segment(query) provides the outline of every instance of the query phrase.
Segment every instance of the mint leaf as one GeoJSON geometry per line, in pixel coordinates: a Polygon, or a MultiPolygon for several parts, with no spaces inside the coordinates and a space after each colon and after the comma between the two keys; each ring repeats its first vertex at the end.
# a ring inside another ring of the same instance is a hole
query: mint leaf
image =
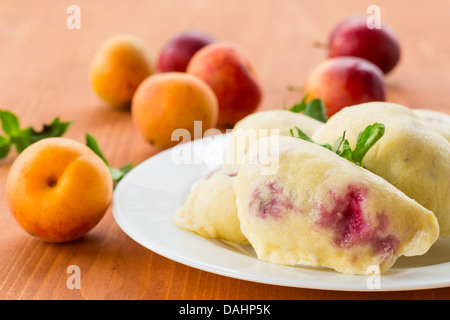
{"type": "Polygon", "coordinates": [[[327,122],[328,118],[326,114],[326,108],[323,100],[319,99],[314,99],[307,102],[308,94],[305,94],[300,103],[295,104],[290,108],[287,109],[292,112],[297,113],[303,112],[305,115],[315,119],[322,122],[327,122]]]}
{"type": "Polygon", "coordinates": [[[21,130],[15,135],[14,136],[10,136],[10,140],[12,144],[14,144],[18,153],[20,153],[33,143],[35,143],[30,140],[31,131],[33,130],[30,128],[26,128],[28,129],[21,130]]]}
{"type": "Polygon", "coordinates": [[[363,159],[367,153],[384,134],[385,130],[384,124],[380,123],[374,123],[374,124],[367,126],[363,131],[358,134],[356,145],[354,150],[351,149],[349,142],[345,137],[345,130],[342,136],[338,138],[333,147],[328,144],[319,144],[315,142],[305,133],[296,126],[296,135],[292,129],[290,129],[291,136],[322,146],[357,165],[363,167],[363,159]]]}
{"type": "Polygon", "coordinates": [[[291,108],[287,109],[292,112],[297,113],[304,112],[306,108],[306,105],[307,93],[303,98],[300,103],[294,104],[291,108]]]}
{"type": "Polygon", "coordinates": [[[358,134],[357,142],[355,148],[352,153],[352,161],[362,166],[362,162],[364,157],[367,153],[380,138],[384,135],[385,129],[384,124],[378,123],[374,123],[374,124],[367,126],[364,131],[358,134]]]}
{"type": "Polygon", "coordinates": [[[36,131],[32,128],[31,130],[29,138],[31,142],[36,142],[42,139],[52,137],[59,137],[63,135],[67,130],[68,128],[72,123],[73,122],[61,122],[59,118],[57,117],[49,124],[44,124],[43,129],[40,131],[36,131]]]}
{"type": "Polygon", "coordinates": [[[11,143],[8,139],[2,136],[0,136],[0,158],[2,158],[6,156],[9,152],[10,151],[11,143]]]}
{"type": "Polygon", "coordinates": [[[342,146],[342,151],[340,151],[338,150],[337,154],[346,159],[349,161],[353,162],[352,157],[352,152],[351,148],[347,139],[344,139],[342,146]]]}
{"type": "Polygon", "coordinates": [[[331,151],[333,151],[335,153],[340,154],[340,151],[339,151],[345,140],[345,132],[344,130],[343,136],[340,137],[335,143],[331,151]]]}
{"type": "Polygon", "coordinates": [[[134,165],[130,163],[125,165],[120,168],[114,168],[110,166],[106,158],[102,152],[96,140],[92,135],[88,134],[86,134],[86,145],[96,154],[102,159],[107,166],[110,172],[111,176],[112,179],[114,183],[114,187],[129,171],[134,168],[134,165]]]}
{"type": "Polygon", "coordinates": [[[307,103],[304,113],[304,114],[317,120],[324,123],[328,120],[328,118],[326,114],[326,110],[324,102],[320,99],[313,99],[307,103]]]}
{"type": "Polygon", "coordinates": [[[314,142],[305,132],[303,132],[300,128],[296,127],[295,126],[296,131],[296,135],[294,134],[293,129],[290,129],[290,133],[292,137],[300,138],[309,142],[315,143],[314,142]]]}
{"type": "Polygon", "coordinates": [[[121,170],[108,166],[111,176],[113,181],[116,182],[120,181],[124,176],[125,175],[121,170]]]}
{"type": "Polygon", "coordinates": [[[105,164],[109,166],[109,164],[102,152],[96,140],[93,136],[88,133],[86,135],[86,145],[96,154],[103,160],[105,164]]]}
{"type": "Polygon", "coordinates": [[[299,128],[297,127],[295,127],[296,131],[297,134],[295,135],[292,129],[290,129],[290,133],[292,137],[294,137],[302,139],[309,142],[317,144],[330,150],[331,151],[333,151],[333,147],[331,145],[327,144],[319,144],[315,142],[304,132],[299,128]]]}
{"type": "Polygon", "coordinates": [[[17,136],[20,131],[20,126],[18,118],[15,114],[9,111],[5,110],[0,110],[0,118],[3,131],[9,136],[17,136]]]}
{"type": "Polygon", "coordinates": [[[125,174],[127,174],[129,172],[135,167],[134,164],[130,163],[129,163],[125,165],[120,168],[120,172],[121,171],[125,174]]]}
{"type": "Polygon", "coordinates": [[[0,114],[1,126],[6,135],[7,136],[0,139],[0,158],[4,157],[9,153],[11,145],[15,146],[18,153],[20,153],[32,144],[40,140],[51,137],[59,137],[63,135],[72,122],[61,122],[57,117],[48,125],[45,124],[42,131],[35,131],[31,126],[24,129],[20,129],[20,123],[18,117],[13,112],[5,110],[0,110],[0,114]]]}

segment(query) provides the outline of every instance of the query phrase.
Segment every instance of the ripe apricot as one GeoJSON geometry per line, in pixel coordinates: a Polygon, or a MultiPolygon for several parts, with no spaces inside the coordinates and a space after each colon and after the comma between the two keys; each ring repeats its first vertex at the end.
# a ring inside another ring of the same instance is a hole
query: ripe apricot
{"type": "Polygon", "coordinates": [[[100,47],[93,59],[90,68],[90,78],[92,87],[99,97],[113,107],[122,108],[130,105],[134,93],[139,84],[147,77],[155,72],[149,51],[143,42],[138,38],[132,35],[122,34],[107,39],[100,47]]]}
{"type": "Polygon", "coordinates": [[[172,140],[172,133],[177,129],[185,129],[189,131],[191,137],[194,137],[194,129],[195,121],[201,121],[202,129],[202,134],[208,129],[212,128],[216,125],[218,114],[218,104],[217,99],[213,91],[204,81],[190,74],[179,72],[167,72],[153,75],[144,80],[138,88],[132,100],[132,119],[138,130],[148,142],[162,149],[168,148],[177,144],[179,140],[172,140]]]}
{"type": "Polygon", "coordinates": [[[108,167],[95,153],[86,146],[76,141],[65,138],[49,138],[38,141],[24,150],[15,160],[8,174],[6,185],[6,195],[10,210],[16,220],[21,227],[39,239],[50,242],[64,242],[76,239],[84,235],[96,225],[102,218],[107,210],[112,199],[112,192],[113,188],[111,176],[108,167]]]}

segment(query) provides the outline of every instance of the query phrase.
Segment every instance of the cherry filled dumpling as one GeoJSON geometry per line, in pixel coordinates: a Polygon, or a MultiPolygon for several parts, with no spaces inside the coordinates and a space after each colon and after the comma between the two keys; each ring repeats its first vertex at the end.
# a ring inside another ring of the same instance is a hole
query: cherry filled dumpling
{"type": "Polygon", "coordinates": [[[173,219],[173,223],[180,228],[188,230],[210,239],[219,239],[242,244],[248,244],[247,240],[240,230],[240,223],[237,216],[237,209],[235,203],[235,195],[232,187],[237,173],[237,168],[220,168],[197,183],[192,190],[183,206],[176,211],[173,219]]]}
{"type": "Polygon", "coordinates": [[[441,237],[450,237],[450,142],[424,122],[410,109],[397,104],[381,102],[372,102],[349,107],[343,109],[328,120],[326,124],[314,133],[313,140],[319,143],[333,143],[345,132],[345,136],[352,148],[355,146],[358,134],[368,125],[374,122],[382,122],[386,128],[384,135],[366,155],[364,159],[364,165],[367,169],[383,178],[436,215],[439,222],[441,237]]]}
{"type": "Polygon", "coordinates": [[[413,109],[413,111],[424,123],[432,128],[438,132],[443,136],[450,142],[450,115],[442,112],[432,110],[422,109],[413,109]]]}
{"type": "Polygon", "coordinates": [[[230,143],[226,150],[224,158],[224,165],[233,167],[242,163],[243,158],[250,144],[265,136],[269,136],[276,133],[283,136],[290,136],[290,129],[297,127],[301,128],[307,135],[312,135],[323,123],[313,118],[300,113],[296,113],[288,110],[269,110],[256,112],[247,116],[241,120],[234,126],[230,143]]]}
{"type": "Polygon", "coordinates": [[[240,168],[233,186],[236,194],[236,202],[242,231],[255,250],[259,259],[274,263],[286,265],[303,265],[327,267],[346,274],[365,274],[377,267],[383,272],[387,271],[400,255],[411,256],[424,254],[436,240],[439,234],[439,226],[433,213],[420,205],[380,177],[361,167],[354,164],[321,146],[292,137],[280,136],[277,145],[273,147],[269,138],[263,138],[250,148],[244,163],[240,168]],[[260,174],[268,163],[261,164],[256,160],[277,153],[278,170],[274,174],[266,175],[260,174]]]}

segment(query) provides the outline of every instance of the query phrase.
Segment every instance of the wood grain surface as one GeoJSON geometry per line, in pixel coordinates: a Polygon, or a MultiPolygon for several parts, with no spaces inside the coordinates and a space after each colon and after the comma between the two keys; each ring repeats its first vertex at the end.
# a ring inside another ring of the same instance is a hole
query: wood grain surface
{"type": "MultiPolygon", "coordinates": [[[[376,4],[380,7],[382,19],[392,26],[400,38],[403,53],[400,65],[387,77],[388,100],[412,107],[426,108],[450,113],[450,43],[449,22],[450,1],[396,0],[392,1],[356,0],[155,0],[148,1],[85,0],[2,0],[0,6],[0,108],[14,111],[19,116],[22,126],[40,127],[58,115],[63,121],[74,121],[65,136],[83,142],[86,131],[95,136],[112,166],[118,166],[131,162],[137,164],[159,152],[140,138],[131,121],[129,110],[114,110],[98,99],[91,89],[88,78],[89,64],[100,43],[108,37],[120,33],[132,33],[142,38],[152,50],[155,58],[166,41],[178,32],[192,28],[208,32],[218,39],[237,43],[251,56],[258,70],[264,91],[264,99],[260,109],[278,109],[300,99],[300,93],[287,91],[287,85],[302,85],[309,71],[326,56],[324,50],[312,46],[315,41],[326,42],[329,32],[338,21],[350,14],[364,13],[369,5],[376,4]],[[67,6],[77,4],[81,10],[81,30],[71,30],[66,27],[67,6]]],[[[116,223],[110,208],[102,221],[89,233],[81,239],[65,244],[44,243],[32,237],[18,226],[9,211],[5,197],[5,180],[16,155],[13,151],[6,159],[0,161],[0,298],[5,299],[446,299],[450,298],[450,288],[395,292],[346,292],[295,288],[261,284],[216,275],[185,266],[165,258],[142,247],[126,235],[116,223]],[[69,289],[66,284],[69,275],[66,269],[71,265],[79,266],[81,273],[81,289],[69,289]]]]}

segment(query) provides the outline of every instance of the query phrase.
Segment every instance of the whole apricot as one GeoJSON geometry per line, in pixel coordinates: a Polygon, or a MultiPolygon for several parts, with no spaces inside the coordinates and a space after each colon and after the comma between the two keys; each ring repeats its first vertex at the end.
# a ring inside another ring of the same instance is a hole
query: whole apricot
{"type": "Polygon", "coordinates": [[[260,104],[262,99],[262,88],[257,77],[253,64],[248,57],[238,46],[230,43],[221,42],[217,42],[208,45],[199,50],[192,58],[187,68],[187,72],[198,77],[206,82],[212,89],[217,97],[219,105],[219,113],[218,124],[227,127],[233,126],[237,122],[246,116],[254,112],[260,104]]]}
{"type": "Polygon", "coordinates": [[[100,47],[93,59],[90,68],[90,78],[92,87],[99,97],[113,107],[122,108],[130,105],[134,93],[139,84],[147,77],[155,72],[150,52],[144,43],[138,38],[132,35],[123,34],[114,36],[106,40],[100,47]]]}
{"type": "Polygon", "coordinates": [[[217,99],[212,90],[207,84],[200,79],[190,74],[179,72],[167,72],[153,75],[144,80],[138,88],[133,98],[131,110],[133,122],[138,130],[147,141],[161,149],[165,149],[175,145],[180,141],[172,139],[172,135],[176,129],[188,130],[191,139],[195,138],[195,121],[201,121],[201,134],[216,125],[218,113],[218,104],[217,99]]]}
{"type": "Polygon", "coordinates": [[[31,234],[42,240],[49,242],[64,242],[80,238],[94,227],[101,220],[108,208],[112,199],[113,184],[109,170],[105,163],[91,150],[86,146],[76,141],[65,138],[48,138],[39,141],[25,149],[15,160],[8,174],[6,185],[6,197],[11,212],[20,226],[31,234]]]}

